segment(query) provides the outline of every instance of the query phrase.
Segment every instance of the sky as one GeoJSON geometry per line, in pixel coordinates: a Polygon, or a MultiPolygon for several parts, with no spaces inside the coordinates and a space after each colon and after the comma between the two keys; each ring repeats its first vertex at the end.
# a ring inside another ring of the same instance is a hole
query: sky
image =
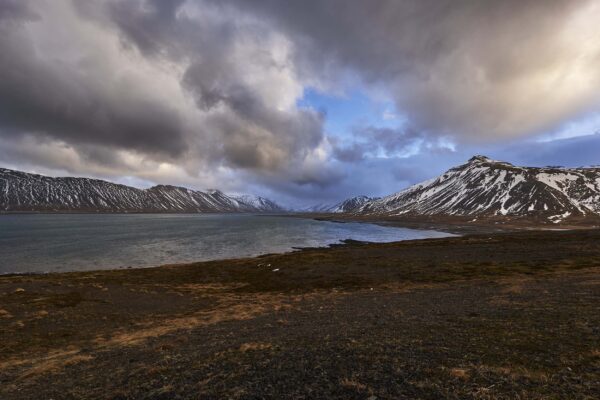
{"type": "Polygon", "coordinates": [[[529,166],[560,165],[571,167],[600,164],[600,23],[600,0],[369,0],[95,0],[0,0],[0,166],[55,176],[94,177],[144,188],[157,184],[174,184],[196,189],[217,188],[229,193],[248,193],[269,197],[290,208],[333,202],[355,195],[383,196],[435,176],[477,154],[529,166]]]}

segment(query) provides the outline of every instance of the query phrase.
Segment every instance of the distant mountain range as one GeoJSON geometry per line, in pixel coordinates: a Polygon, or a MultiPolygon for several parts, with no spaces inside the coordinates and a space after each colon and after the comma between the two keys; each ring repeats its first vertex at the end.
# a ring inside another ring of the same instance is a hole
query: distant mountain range
{"type": "Polygon", "coordinates": [[[416,216],[450,216],[528,218],[557,223],[590,217],[600,217],[600,168],[571,168],[548,167],[540,168],[515,166],[506,162],[492,160],[484,156],[475,156],[465,164],[453,168],[436,178],[413,186],[394,194],[375,200],[366,202],[353,212],[361,215],[416,216]]]}
{"type": "MultiPolygon", "coordinates": [[[[522,167],[476,155],[466,163],[453,168],[438,177],[382,198],[356,196],[335,204],[317,205],[300,211],[319,213],[343,213],[362,216],[446,217],[510,219],[524,219],[552,223],[564,223],[591,218],[600,219],[600,168],[522,167]]],[[[197,191],[175,186],[159,185],[145,190],[95,179],[81,178],[54,178],[0,168],[0,211],[41,212],[146,212],[169,213],[252,212],[281,212],[286,211],[273,201],[262,197],[246,195],[238,196],[227,195],[218,190],[197,191]]]]}
{"type": "Polygon", "coordinates": [[[131,212],[182,213],[200,213],[221,212],[225,213],[242,212],[280,212],[285,210],[273,201],[261,197],[248,195],[238,196],[229,196],[218,190],[198,191],[176,186],[158,185],[145,190],[95,179],[66,177],[62,178],[55,178],[0,168],[0,211],[29,212],[110,212],[120,213],[131,212]]]}
{"type": "Polygon", "coordinates": [[[300,210],[304,212],[327,213],[348,213],[356,211],[359,207],[368,202],[378,199],[374,197],[360,196],[355,196],[340,202],[332,204],[319,204],[310,207],[300,210]]]}

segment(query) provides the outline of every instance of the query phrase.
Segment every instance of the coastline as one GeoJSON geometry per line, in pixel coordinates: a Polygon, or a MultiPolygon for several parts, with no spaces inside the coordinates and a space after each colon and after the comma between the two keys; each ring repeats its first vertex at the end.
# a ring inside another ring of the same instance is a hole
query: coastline
{"type": "MultiPolygon", "coordinates": [[[[156,257],[126,253],[119,256],[105,256],[107,249],[102,246],[103,242],[97,243],[92,235],[83,236],[87,243],[93,243],[92,247],[98,250],[87,258],[90,262],[86,264],[85,259],[74,262],[65,259],[65,264],[60,264],[60,253],[54,255],[55,258],[47,258],[44,251],[34,257],[29,253],[29,262],[34,264],[28,269],[26,253],[22,253],[24,262],[11,256],[16,250],[7,246],[5,241],[2,249],[7,255],[9,260],[0,266],[0,275],[45,274],[56,272],[115,270],[149,268],[170,264],[182,264],[209,261],[219,261],[232,259],[257,257],[267,254],[284,254],[307,248],[325,248],[338,245],[346,241],[382,243],[420,238],[453,236],[453,234],[438,231],[420,232],[416,229],[403,231],[390,226],[383,230],[379,228],[380,224],[374,224],[368,221],[356,222],[361,225],[370,225],[371,227],[346,228],[336,227],[333,221],[314,222],[314,218],[303,217],[301,221],[289,215],[283,214],[216,214],[179,214],[173,218],[171,214],[148,214],[152,220],[170,221],[174,218],[178,221],[190,217],[193,221],[212,220],[216,218],[225,218],[229,221],[233,221],[233,231],[238,223],[242,228],[248,218],[264,217],[262,218],[276,217],[274,226],[276,230],[280,225],[301,226],[305,225],[318,226],[316,236],[312,236],[309,231],[299,231],[308,240],[302,240],[292,233],[293,240],[276,240],[271,244],[265,244],[264,231],[257,246],[236,247],[233,242],[234,251],[218,251],[212,250],[228,244],[220,244],[218,237],[212,246],[206,246],[194,252],[194,247],[190,245],[186,248],[180,248],[164,257],[156,257]],[[289,223],[280,224],[280,218],[288,218],[289,223]],[[6,268],[13,264],[12,270],[6,268]],[[85,269],[92,265],[94,269],[85,269]]],[[[128,233],[118,229],[122,222],[136,219],[140,214],[106,214],[108,220],[113,222],[102,222],[103,226],[113,225],[116,230],[106,229],[102,231],[102,238],[110,238],[114,235],[121,235],[123,246],[127,245],[128,233]]],[[[97,221],[106,221],[102,215],[90,214],[91,218],[83,217],[79,214],[71,214],[73,218],[67,219],[76,227],[87,224],[93,227],[97,221]]],[[[64,214],[43,214],[60,224],[64,214]]],[[[4,235],[0,235],[0,240],[10,238],[10,227],[19,221],[16,216],[4,235]]],[[[180,234],[177,229],[170,229],[170,238],[189,237],[180,234]]],[[[208,242],[200,231],[193,233],[199,242],[208,242]]],[[[71,254],[76,251],[89,252],[89,247],[71,249],[71,254]]],[[[155,222],[147,229],[163,229],[155,222]]],[[[241,233],[243,238],[255,231],[241,233]]],[[[59,228],[54,236],[58,237],[62,232],[59,228]]],[[[63,246],[54,241],[53,246],[63,246]]],[[[34,223],[32,230],[38,229],[34,223]]],[[[200,228],[204,223],[198,222],[200,228]]]]}
{"type": "Polygon", "coordinates": [[[15,399],[38,397],[122,398],[227,397],[280,397],[290,393],[298,397],[311,393],[330,398],[377,398],[469,396],[474,387],[494,387],[487,393],[501,397],[521,393],[533,398],[568,393],[584,397],[596,392],[593,376],[600,361],[598,350],[600,266],[600,230],[521,231],[386,243],[355,243],[256,257],[147,268],[34,275],[0,276],[0,330],[5,338],[0,345],[0,397],[15,399]]]}
{"type": "Polygon", "coordinates": [[[460,235],[528,231],[536,231],[583,230],[600,228],[600,218],[586,218],[568,223],[560,223],[556,224],[541,220],[519,219],[512,219],[501,217],[491,217],[479,218],[452,216],[415,216],[409,215],[399,216],[377,215],[362,215],[338,213],[297,213],[287,216],[302,218],[310,218],[318,220],[342,223],[350,222],[367,223],[390,227],[398,227],[422,230],[432,230],[460,235]]]}

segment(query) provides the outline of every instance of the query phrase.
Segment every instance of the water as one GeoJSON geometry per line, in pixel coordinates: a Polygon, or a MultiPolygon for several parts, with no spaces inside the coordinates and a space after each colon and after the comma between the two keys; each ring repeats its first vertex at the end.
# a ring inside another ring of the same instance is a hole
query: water
{"type": "Polygon", "coordinates": [[[273,216],[206,214],[169,215],[164,214],[23,214],[19,215],[0,215],[0,273],[53,272],[156,266],[166,264],[251,256],[289,251],[296,247],[309,247],[324,246],[348,239],[376,242],[383,242],[449,236],[440,232],[387,227],[358,223],[338,223],[273,216]]]}

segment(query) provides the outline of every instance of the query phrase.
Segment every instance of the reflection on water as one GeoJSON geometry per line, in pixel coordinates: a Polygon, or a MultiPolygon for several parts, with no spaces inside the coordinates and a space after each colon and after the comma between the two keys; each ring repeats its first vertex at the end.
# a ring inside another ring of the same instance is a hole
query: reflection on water
{"type": "Polygon", "coordinates": [[[441,232],[385,227],[370,224],[325,222],[308,219],[232,214],[65,214],[25,214],[21,215],[0,215],[0,273],[65,271],[157,266],[163,264],[250,256],[289,251],[296,247],[324,246],[346,239],[381,242],[448,236],[441,232]]]}

